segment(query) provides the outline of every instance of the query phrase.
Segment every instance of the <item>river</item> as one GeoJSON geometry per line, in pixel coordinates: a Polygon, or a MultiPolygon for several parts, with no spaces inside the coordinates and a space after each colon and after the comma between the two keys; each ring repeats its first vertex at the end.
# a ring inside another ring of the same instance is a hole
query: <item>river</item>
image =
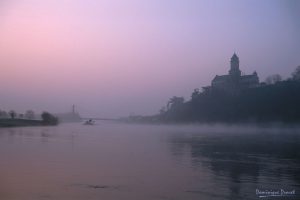
{"type": "Polygon", "coordinates": [[[0,128],[0,200],[41,200],[45,199],[64,200],[97,200],[101,199],[110,200],[187,200],[248,199],[258,199],[263,196],[263,192],[274,192],[283,190],[291,193],[282,195],[278,199],[300,199],[300,129],[294,128],[275,128],[243,126],[180,125],[134,125],[100,121],[92,126],[75,123],[63,124],[53,127],[0,128]]]}

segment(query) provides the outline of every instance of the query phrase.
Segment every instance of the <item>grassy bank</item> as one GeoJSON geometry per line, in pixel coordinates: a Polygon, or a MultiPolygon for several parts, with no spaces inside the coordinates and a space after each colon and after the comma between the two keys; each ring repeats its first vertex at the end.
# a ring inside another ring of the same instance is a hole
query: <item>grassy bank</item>
{"type": "Polygon", "coordinates": [[[16,127],[33,126],[40,126],[45,125],[42,120],[37,120],[21,119],[0,119],[0,127],[16,127]]]}

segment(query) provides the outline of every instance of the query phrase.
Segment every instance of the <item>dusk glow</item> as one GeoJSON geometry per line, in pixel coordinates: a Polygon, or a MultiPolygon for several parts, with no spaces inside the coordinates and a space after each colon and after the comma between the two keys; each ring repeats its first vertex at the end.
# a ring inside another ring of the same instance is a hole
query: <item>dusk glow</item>
{"type": "Polygon", "coordinates": [[[0,200],[164,200],[205,200],[272,199],[300,199],[300,78],[300,0],[0,0],[0,200]]]}
{"type": "Polygon", "coordinates": [[[1,99],[1,109],[14,109],[23,113],[28,108],[39,112],[44,109],[54,112],[68,111],[74,103],[82,115],[113,117],[124,116],[131,114],[155,114],[174,95],[183,96],[188,100],[193,89],[208,85],[216,74],[224,74],[228,72],[230,58],[235,51],[239,56],[241,69],[246,75],[256,70],[262,82],[269,74],[280,74],[286,79],[300,63],[300,0],[264,0],[234,1],[190,0],[186,1],[168,0],[61,0],[14,0],[0,2],[0,43],[1,77],[0,81],[1,99]]]}

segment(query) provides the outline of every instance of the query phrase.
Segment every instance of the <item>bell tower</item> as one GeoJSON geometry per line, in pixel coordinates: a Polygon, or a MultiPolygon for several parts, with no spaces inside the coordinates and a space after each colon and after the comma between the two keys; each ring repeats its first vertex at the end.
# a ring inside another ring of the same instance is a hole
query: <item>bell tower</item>
{"type": "Polygon", "coordinates": [[[239,68],[239,59],[237,55],[236,54],[235,52],[231,58],[230,65],[229,75],[235,78],[239,78],[241,76],[241,72],[239,68]]]}

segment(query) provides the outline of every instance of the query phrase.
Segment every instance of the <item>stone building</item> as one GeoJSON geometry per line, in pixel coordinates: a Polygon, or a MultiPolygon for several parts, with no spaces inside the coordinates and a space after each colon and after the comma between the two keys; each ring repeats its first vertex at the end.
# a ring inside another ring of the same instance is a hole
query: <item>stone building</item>
{"type": "Polygon", "coordinates": [[[250,75],[241,75],[241,72],[239,68],[239,60],[238,56],[234,53],[232,57],[231,57],[229,74],[225,75],[220,75],[222,76],[216,75],[213,80],[210,87],[206,87],[203,89],[218,90],[222,90],[230,92],[232,92],[243,89],[256,87],[259,86],[259,78],[256,72],[250,75]]]}

